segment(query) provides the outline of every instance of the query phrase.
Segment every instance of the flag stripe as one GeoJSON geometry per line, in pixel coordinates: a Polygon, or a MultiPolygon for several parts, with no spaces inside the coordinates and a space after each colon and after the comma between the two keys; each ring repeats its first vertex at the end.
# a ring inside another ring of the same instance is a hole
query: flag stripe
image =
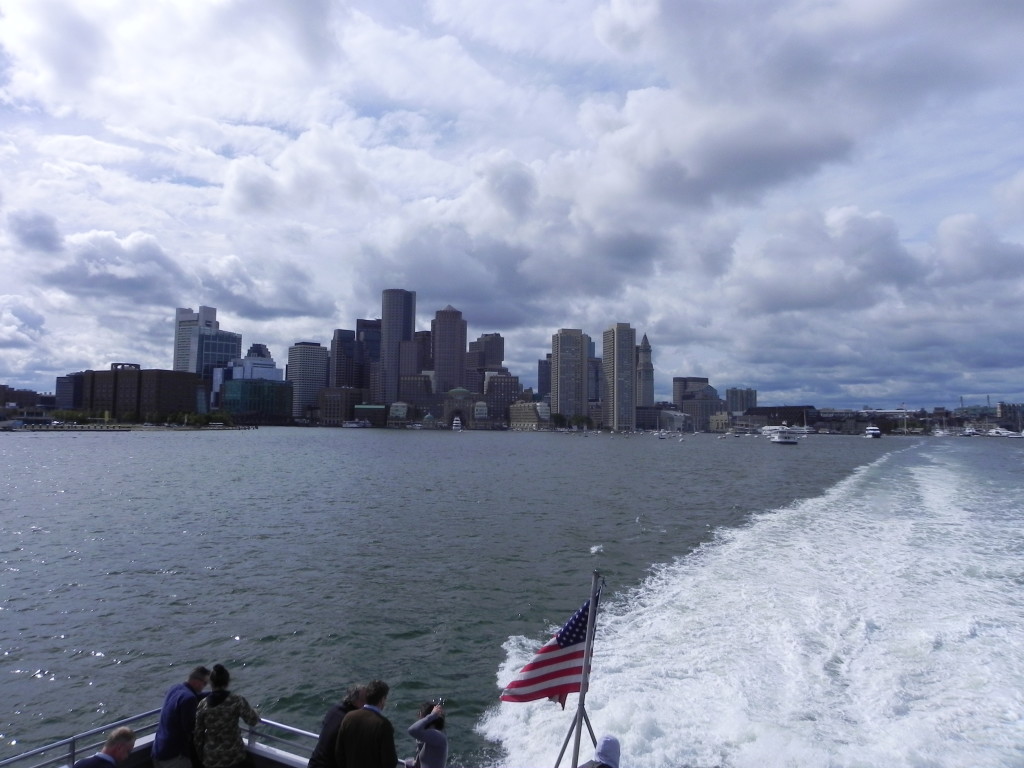
{"type": "Polygon", "coordinates": [[[567,679],[580,676],[582,672],[582,666],[578,664],[572,665],[564,665],[552,670],[527,677],[518,677],[507,686],[506,690],[511,690],[531,686],[536,686],[552,680],[563,679],[567,679]]]}
{"type": "Polygon", "coordinates": [[[585,643],[590,604],[588,599],[554,637],[542,646],[503,691],[500,697],[502,701],[515,702],[525,702],[546,698],[558,699],[564,705],[567,694],[581,691],[584,668],[585,643]]]}

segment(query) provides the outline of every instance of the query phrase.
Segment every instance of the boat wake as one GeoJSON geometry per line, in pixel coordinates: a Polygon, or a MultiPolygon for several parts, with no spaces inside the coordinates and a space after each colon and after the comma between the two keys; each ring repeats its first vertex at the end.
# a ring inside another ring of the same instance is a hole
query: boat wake
{"type": "MultiPolygon", "coordinates": [[[[623,764],[636,768],[659,766],[946,766],[1019,764],[1024,756],[1022,721],[1024,599],[1019,521],[1024,494],[1009,475],[980,478],[981,467],[962,464],[954,452],[944,447],[900,451],[861,469],[822,496],[759,516],[747,527],[723,531],[714,542],[659,570],[636,591],[605,602],[599,624],[587,711],[597,733],[612,733],[622,740],[623,764]]],[[[575,698],[563,714],[554,703],[504,704],[489,711],[477,728],[503,745],[511,765],[552,765],[570,724],[575,698]]],[[[498,686],[526,662],[537,645],[515,637],[506,644],[507,659],[498,674],[498,686]]]]}

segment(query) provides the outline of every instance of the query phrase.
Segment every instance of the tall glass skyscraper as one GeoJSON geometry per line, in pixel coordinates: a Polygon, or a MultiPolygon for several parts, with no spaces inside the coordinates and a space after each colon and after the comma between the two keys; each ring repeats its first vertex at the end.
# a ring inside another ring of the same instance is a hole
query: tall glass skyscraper
{"type": "Polygon", "coordinates": [[[192,340],[197,329],[202,328],[213,330],[219,330],[219,323],[216,318],[217,308],[200,306],[198,312],[194,312],[191,308],[176,308],[173,360],[172,370],[179,371],[197,372],[196,361],[191,357],[192,351],[192,340]]]}
{"type": "Polygon", "coordinates": [[[452,389],[464,386],[465,364],[467,345],[467,323],[463,318],[461,312],[448,304],[444,309],[437,311],[431,325],[435,379],[435,393],[444,394],[452,389]]]}
{"type": "Polygon", "coordinates": [[[617,323],[603,333],[603,365],[605,389],[603,404],[603,416],[604,426],[615,431],[631,431],[635,429],[636,409],[636,347],[635,330],[627,323],[617,323]]]}
{"type": "Polygon", "coordinates": [[[412,340],[415,328],[416,292],[403,289],[385,289],[382,293],[382,304],[380,350],[380,363],[382,396],[385,404],[399,400],[400,365],[401,342],[412,340]]]}
{"type": "Polygon", "coordinates": [[[316,404],[317,395],[319,391],[327,386],[329,369],[329,350],[315,342],[299,342],[289,348],[286,380],[292,383],[292,419],[306,419],[308,409],[316,404]]]}
{"type": "Polygon", "coordinates": [[[559,414],[568,418],[587,415],[589,394],[587,371],[589,351],[591,343],[590,337],[579,329],[562,329],[552,336],[551,371],[551,412],[559,414]]]}

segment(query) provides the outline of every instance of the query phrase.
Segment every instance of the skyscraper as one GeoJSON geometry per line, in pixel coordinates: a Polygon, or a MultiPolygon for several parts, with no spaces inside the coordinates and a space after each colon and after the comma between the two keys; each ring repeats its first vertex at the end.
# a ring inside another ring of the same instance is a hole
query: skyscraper
{"type": "Polygon", "coordinates": [[[292,419],[305,419],[309,408],[315,405],[318,392],[327,386],[329,367],[329,350],[315,342],[299,342],[289,348],[286,380],[292,383],[293,388],[292,405],[292,419]]]}
{"type": "Polygon", "coordinates": [[[382,392],[374,393],[374,381],[379,385],[380,379],[379,373],[380,363],[381,327],[382,321],[378,319],[356,319],[356,369],[355,376],[356,382],[355,386],[371,390],[371,399],[380,403],[382,392]]]}
{"type": "Polygon", "coordinates": [[[462,312],[448,304],[444,309],[438,310],[431,324],[431,334],[433,346],[435,393],[443,394],[455,388],[464,386],[465,357],[467,346],[467,323],[462,317],[462,312]]]}
{"type": "Polygon", "coordinates": [[[194,312],[189,308],[176,308],[173,362],[172,370],[196,372],[195,360],[190,360],[190,354],[192,338],[196,329],[201,327],[215,330],[219,330],[219,323],[216,318],[216,308],[200,306],[198,312],[194,312]]]}
{"type": "Polygon", "coordinates": [[[654,369],[652,361],[652,350],[646,334],[644,334],[641,343],[636,349],[637,358],[636,383],[637,407],[650,407],[654,405],[654,369]]]}
{"type": "Polygon", "coordinates": [[[478,352],[482,355],[480,367],[492,371],[497,371],[504,363],[504,339],[499,332],[480,335],[477,340],[469,343],[468,347],[470,352],[478,352]]]}
{"type": "Polygon", "coordinates": [[[576,416],[586,416],[588,411],[587,361],[591,338],[579,329],[562,329],[552,336],[551,371],[551,411],[570,419],[576,416]]]}
{"type": "Polygon", "coordinates": [[[415,327],[415,316],[416,292],[403,289],[385,289],[382,293],[382,304],[380,350],[380,362],[382,397],[384,403],[391,403],[397,401],[399,397],[400,363],[401,342],[412,340],[415,327]]]}
{"type": "Polygon", "coordinates": [[[627,323],[617,323],[603,333],[603,377],[605,386],[603,405],[603,416],[604,426],[615,431],[632,431],[635,427],[636,405],[636,349],[635,330],[627,323]]]}
{"type": "Polygon", "coordinates": [[[355,331],[344,329],[335,329],[332,338],[330,352],[330,362],[328,382],[330,387],[356,387],[356,366],[357,360],[356,337],[355,331]]]}
{"type": "Polygon", "coordinates": [[[739,388],[727,388],[726,395],[727,410],[733,414],[743,414],[747,409],[757,407],[757,390],[750,388],[741,389],[739,388]]]}

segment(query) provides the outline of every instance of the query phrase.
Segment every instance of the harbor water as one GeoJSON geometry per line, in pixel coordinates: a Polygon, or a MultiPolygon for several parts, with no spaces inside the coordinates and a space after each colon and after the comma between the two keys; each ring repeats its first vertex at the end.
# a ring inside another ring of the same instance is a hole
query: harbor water
{"type": "Polygon", "coordinates": [[[411,756],[414,744],[404,733],[423,699],[446,699],[452,766],[552,766],[570,725],[575,695],[564,712],[552,702],[500,704],[500,688],[587,596],[594,569],[606,578],[586,709],[596,731],[621,738],[624,768],[667,766],[1024,766],[1024,440],[809,436],[795,446],[776,446],[763,439],[506,433],[264,428],[252,431],[5,434],[0,437],[0,758],[161,705],[164,691],[197,664],[225,663],[233,673],[232,687],[272,719],[316,732],[324,712],[352,682],[381,677],[393,686],[386,713],[396,725],[399,755],[411,756]]]}

